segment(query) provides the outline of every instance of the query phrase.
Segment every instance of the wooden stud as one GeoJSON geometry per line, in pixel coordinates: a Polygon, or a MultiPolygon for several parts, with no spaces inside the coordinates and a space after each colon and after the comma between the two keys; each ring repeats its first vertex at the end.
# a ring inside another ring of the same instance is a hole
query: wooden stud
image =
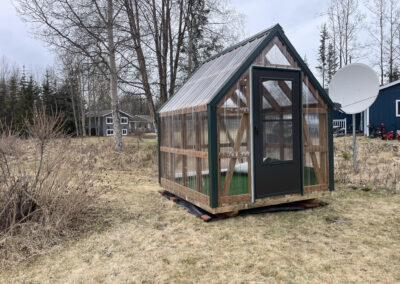
{"type": "MultiPolygon", "coordinates": [[[[187,142],[186,123],[186,115],[182,115],[181,117],[180,115],[181,121],[181,137],[182,149],[187,149],[187,142]]],[[[184,186],[187,186],[187,157],[188,156],[184,155],[182,157],[182,181],[184,186]]]]}
{"type": "MultiPolygon", "coordinates": [[[[313,165],[314,170],[319,184],[322,184],[323,182],[323,177],[322,177],[315,152],[310,152],[311,157],[313,165]]],[[[312,141],[309,132],[308,126],[305,118],[303,113],[303,131],[305,140],[307,144],[307,146],[311,146],[312,148],[312,141]]]]}
{"type": "Polygon", "coordinates": [[[189,149],[174,148],[162,146],[160,148],[161,153],[162,152],[170,153],[172,154],[183,155],[201,158],[208,158],[208,152],[202,151],[193,150],[189,149]]]}
{"type": "Polygon", "coordinates": [[[310,192],[323,190],[327,190],[329,187],[329,185],[327,184],[316,184],[318,185],[304,186],[304,192],[310,192]]]}
{"type": "Polygon", "coordinates": [[[281,52],[290,64],[291,67],[297,67],[297,63],[280,40],[279,39],[276,43],[276,45],[281,52]]]}
{"type": "MultiPolygon", "coordinates": [[[[248,118],[247,114],[242,115],[242,116],[240,121],[238,130],[233,149],[234,153],[239,151],[244,132],[246,128],[248,118]]],[[[228,194],[231,182],[233,176],[234,168],[236,162],[236,158],[231,158],[229,162],[228,170],[225,179],[222,192],[222,196],[227,196],[228,194]]]]}
{"type": "MultiPolygon", "coordinates": [[[[201,150],[201,130],[199,118],[199,113],[195,113],[195,150],[200,152],[201,150]]],[[[196,157],[196,188],[198,192],[202,192],[202,162],[201,158],[196,157]]]]}
{"type": "Polygon", "coordinates": [[[288,86],[286,82],[282,80],[279,80],[278,83],[279,86],[285,94],[289,99],[291,102],[292,100],[292,89],[288,86]]]}
{"type": "Polygon", "coordinates": [[[223,204],[229,204],[233,203],[238,202],[250,201],[251,199],[251,195],[249,194],[240,194],[242,195],[226,196],[222,196],[220,199],[220,203],[223,204]]]}
{"type": "Polygon", "coordinates": [[[219,155],[220,158],[230,158],[235,157],[239,159],[243,158],[247,158],[250,157],[250,153],[246,151],[247,152],[243,152],[240,151],[236,152],[220,152],[219,155]]]}
{"type": "Polygon", "coordinates": [[[321,106],[325,106],[326,108],[326,104],[323,99],[319,96],[318,92],[311,82],[309,81],[304,72],[302,72],[302,75],[303,81],[310,91],[315,98],[321,106]]]}
{"type": "Polygon", "coordinates": [[[281,107],[276,101],[266,88],[263,86],[262,85],[263,95],[268,101],[271,105],[276,111],[281,112],[281,107]]]}
{"type": "Polygon", "coordinates": [[[202,204],[209,204],[209,198],[208,196],[201,193],[192,189],[164,178],[161,178],[161,185],[173,193],[177,193],[181,199],[182,198],[188,200],[188,197],[189,198],[194,201],[200,202],[202,204]]]}
{"type": "MultiPolygon", "coordinates": [[[[328,143],[327,122],[327,114],[319,114],[319,143],[321,147],[325,147],[328,148],[328,143]]],[[[323,183],[327,183],[329,179],[328,175],[327,164],[328,160],[327,159],[327,152],[323,151],[325,152],[320,152],[320,165],[321,173],[323,177],[323,183]]]]}

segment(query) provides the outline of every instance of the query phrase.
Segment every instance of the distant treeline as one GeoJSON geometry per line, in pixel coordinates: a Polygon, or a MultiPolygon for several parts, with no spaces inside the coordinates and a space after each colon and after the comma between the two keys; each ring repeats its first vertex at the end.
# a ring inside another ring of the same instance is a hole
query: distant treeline
{"type": "MultiPolygon", "coordinates": [[[[57,80],[47,72],[42,81],[38,82],[23,69],[22,72],[15,71],[11,74],[4,74],[0,79],[0,120],[3,127],[12,128],[12,130],[23,131],[25,119],[31,121],[36,111],[44,111],[50,115],[62,112],[67,120],[65,127],[69,133],[76,133],[76,127],[74,121],[74,113],[72,101],[73,95],[71,86],[66,83],[57,85],[57,80]]],[[[76,105],[80,106],[79,97],[75,97],[76,105]]]]}

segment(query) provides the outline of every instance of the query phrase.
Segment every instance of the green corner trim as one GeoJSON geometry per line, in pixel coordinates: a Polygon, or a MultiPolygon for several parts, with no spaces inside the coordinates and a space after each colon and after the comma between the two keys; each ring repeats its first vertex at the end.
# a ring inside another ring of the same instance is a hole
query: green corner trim
{"type": "Polygon", "coordinates": [[[299,85],[300,83],[299,90],[299,105],[300,111],[299,109],[299,114],[300,134],[299,132],[300,140],[300,177],[301,195],[304,195],[304,165],[303,146],[304,148],[303,141],[303,114],[302,95],[303,91],[302,90],[302,73],[303,72],[299,71],[299,85]]]}
{"type": "Polygon", "coordinates": [[[217,128],[217,110],[215,106],[208,105],[207,111],[208,115],[208,144],[209,142],[208,149],[209,153],[208,157],[209,161],[210,185],[210,207],[214,208],[218,207],[218,190],[219,192],[218,185],[218,151],[217,146],[218,142],[217,137],[218,137],[217,128]]]}
{"type": "Polygon", "coordinates": [[[160,116],[158,112],[156,116],[157,118],[157,141],[158,147],[157,145],[158,153],[158,176],[159,182],[161,185],[161,173],[162,169],[161,164],[161,153],[160,149],[161,145],[161,125],[160,116]]]}
{"type": "Polygon", "coordinates": [[[329,187],[330,191],[334,191],[334,159],[333,146],[334,148],[333,141],[333,108],[329,106],[328,111],[328,139],[329,159],[329,187]]]}

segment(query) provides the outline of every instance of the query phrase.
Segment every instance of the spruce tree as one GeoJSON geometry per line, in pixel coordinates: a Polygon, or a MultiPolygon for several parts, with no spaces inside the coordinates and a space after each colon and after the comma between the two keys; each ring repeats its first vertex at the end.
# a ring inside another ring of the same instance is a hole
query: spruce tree
{"type": "Polygon", "coordinates": [[[12,75],[8,83],[8,93],[5,101],[6,117],[6,125],[15,127],[15,125],[17,118],[17,103],[19,90],[18,86],[17,77],[16,75],[12,75]]]}
{"type": "Polygon", "coordinates": [[[19,118],[17,122],[21,127],[25,119],[32,120],[34,111],[36,107],[36,102],[38,101],[39,93],[39,89],[37,85],[32,76],[30,76],[27,82],[25,74],[24,72],[19,83],[20,87],[18,102],[18,116],[19,118]]]}
{"type": "Polygon", "coordinates": [[[41,93],[42,103],[45,110],[48,115],[50,115],[54,112],[56,111],[55,93],[50,83],[50,76],[48,71],[46,71],[45,78],[42,84],[41,89],[41,93]]]}
{"type": "Polygon", "coordinates": [[[0,122],[5,123],[6,107],[7,88],[6,80],[3,78],[1,79],[0,80],[0,122]]]}
{"type": "Polygon", "coordinates": [[[329,42],[328,47],[327,62],[327,66],[326,83],[329,84],[333,76],[336,72],[338,67],[338,60],[334,46],[332,42],[329,42]]]}
{"type": "Polygon", "coordinates": [[[316,69],[319,69],[322,79],[322,85],[324,89],[325,87],[326,80],[327,66],[327,52],[328,54],[327,46],[327,42],[329,38],[329,36],[326,24],[325,23],[322,27],[320,35],[320,44],[318,54],[318,60],[319,64],[316,69]]]}

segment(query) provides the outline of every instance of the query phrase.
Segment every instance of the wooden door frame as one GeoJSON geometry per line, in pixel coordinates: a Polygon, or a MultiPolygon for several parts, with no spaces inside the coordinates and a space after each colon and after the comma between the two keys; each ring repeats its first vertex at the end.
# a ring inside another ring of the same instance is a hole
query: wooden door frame
{"type": "Polygon", "coordinates": [[[296,71],[299,75],[299,81],[300,85],[299,92],[300,99],[299,108],[299,118],[298,116],[300,127],[299,135],[300,143],[300,191],[301,195],[304,195],[303,174],[303,146],[303,124],[302,119],[303,115],[302,98],[302,70],[299,68],[286,68],[269,66],[251,65],[250,68],[250,74],[249,78],[250,84],[250,128],[251,150],[251,202],[253,203],[256,201],[255,196],[255,178],[254,171],[255,167],[254,162],[254,121],[253,102],[254,98],[253,93],[254,86],[253,85],[253,78],[254,74],[253,70],[256,69],[268,71],[296,71]]]}

